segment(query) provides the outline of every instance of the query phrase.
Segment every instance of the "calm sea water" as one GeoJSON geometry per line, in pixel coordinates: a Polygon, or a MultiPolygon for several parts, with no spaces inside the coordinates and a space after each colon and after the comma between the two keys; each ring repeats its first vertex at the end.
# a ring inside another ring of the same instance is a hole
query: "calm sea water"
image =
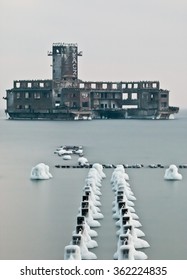
{"type": "MultiPolygon", "coordinates": [[[[140,120],[114,120],[72,121],[65,122],[59,121],[12,121],[1,118],[0,123],[1,136],[0,141],[0,259],[63,259],[64,247],[69,244],[76,225],[76,218],[80,204],[84,182],[88,172],[88,169],[62,169],[55,168],[55,164],[68,164],[54,153],[55,149],[61,145],[83,145],[86,156],[90,162],[109,163],[118,164],[125,163],[130,164],[141,163],[146,166],[152,163],[160,163],[166,166],[173,164],[179,165],[187,162],[187,111],[183,111],[173,120],[166,121],[140,120]],[[48,165],[53,176],[52,180],[34,181],[29,180],[31,168],[41,161],[48,165]]],[[[130,185],[136,197],[135,208],[145,234],[145,238],[149,243],[151,247],[144,250],[150,259],[154,260],[165,259],[187,259],[187,169],[179,169],[183,177],[182,181],[170,182],[163,179],[165,169],[140,168],[142,169],[127,169],[130,179],[130,185]]],[[[114,198],[114,194],[111,189],[110,180],[113,169],[104,169],[107,176],[102,185],[101,211],[105,216],[101,223],[101,227],[96,229],[99,235],[96,239],[99,247],[92,250],[99,259],[113,259],[117,243],[115,222],[112,218],[112,202],[114,198]]],[[[76,162],[78,158],[74,158],[69,164],[76,162]]]]}

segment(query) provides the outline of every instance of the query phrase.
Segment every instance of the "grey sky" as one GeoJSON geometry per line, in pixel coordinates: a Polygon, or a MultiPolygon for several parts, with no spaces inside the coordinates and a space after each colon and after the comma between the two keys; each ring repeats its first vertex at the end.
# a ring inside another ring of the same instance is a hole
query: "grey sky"
{"type": "Polygon", "coordinates": [[[5,103],[2,99],[5,94],[5,90],[12,87],[14,79],[42,79],[51,78],[51,58],[47,56],[47,51],[51,51],[52,42],[78,43],[79,49],[83,51],[83,57],[79,57],[79,78],[85,80],[124,81],[157,80],[161,81],[161,88],[170,90],[170,105],[183,107],[187,107],[187,94],[186,90],[187,72],[187,0],[52,0],[0,0],[0,36],[1,40],[0,51],[0,106],[5,108],[5,103]]]}

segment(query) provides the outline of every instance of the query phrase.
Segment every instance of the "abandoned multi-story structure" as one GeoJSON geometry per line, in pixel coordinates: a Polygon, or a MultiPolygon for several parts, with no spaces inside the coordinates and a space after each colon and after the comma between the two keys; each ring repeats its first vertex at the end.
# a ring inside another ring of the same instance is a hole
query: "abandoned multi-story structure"
{"type": "Polygon", "coordinates": [[[169,118],[170,114],[178,113],[179,107],[169,107],[169,91],[160,89],[160,85],[158,81],[144,81],[132,82],[122,81],[118,82],[90,81],[84,81],[78,78],[78,57],[82,55],[82,52],[79,52],[77,44],[54,43],[52,47],[52,51],[47,54],[52,57],[52,80],[18,80],[14,81],[13,88],[6,91],[6,113],[8,113],[10,119],[60,119],[64,120],[73,119],[110,118],[140,118],[165,119],[169,118]]]}

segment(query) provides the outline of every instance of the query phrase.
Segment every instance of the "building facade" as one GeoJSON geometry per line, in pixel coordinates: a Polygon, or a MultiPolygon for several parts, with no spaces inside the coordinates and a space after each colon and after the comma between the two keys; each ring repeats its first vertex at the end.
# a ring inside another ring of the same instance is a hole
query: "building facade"
{"type": "Polygon", "coordinates": [[[77,44],[54,43],[52,47],[52,51],[47,54],[52,57],[52,80],[24,80],[14,81],[13,88],[7,90],[6,95],[7,106],[6,111],[11,119],[60,119],[64,120],[69,119],[104,118],[162,118],[167,119],[172,114],[178,112],[179,107],[169,107],[169,91],[161,89],[159,81],[151,81],[125,82],[85,81],[79,79],[78,74],[78,57],[83,55],[79,52],[77,44]]]}

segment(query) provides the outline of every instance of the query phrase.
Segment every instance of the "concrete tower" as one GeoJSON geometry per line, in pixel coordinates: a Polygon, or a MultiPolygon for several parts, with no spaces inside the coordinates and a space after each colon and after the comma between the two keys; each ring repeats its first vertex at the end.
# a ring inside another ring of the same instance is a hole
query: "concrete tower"
{"type": "Polygon", "coordinates": [[[53,69],[53,73],[52,77],[54,81],[59,81],[68,80],[76,80],[78,77],[78,49],[77,44],[70,44],[54,43],[52,49],[52,53],[49,54],[52,55],[53,61],[52,67],[53,69]]]}
{"type": "Polygon", "coordinates": [[[71,107],[72,105],[68,103],[67,102],[66,98],[70,99],[66,95],[66,89],[75,88],[78,86],[78,56],[79,56],[83,55],[80,53],[82,52],[78,53],[78,48],[77,44],[54,43],[52,47],[52,52],[47,53],[49,54],[47,55],[52,56],[52,71],[53,89],[52,96],[53,96],[52,100],[53,108],[55,108],[63,106],[71,107]]]}

